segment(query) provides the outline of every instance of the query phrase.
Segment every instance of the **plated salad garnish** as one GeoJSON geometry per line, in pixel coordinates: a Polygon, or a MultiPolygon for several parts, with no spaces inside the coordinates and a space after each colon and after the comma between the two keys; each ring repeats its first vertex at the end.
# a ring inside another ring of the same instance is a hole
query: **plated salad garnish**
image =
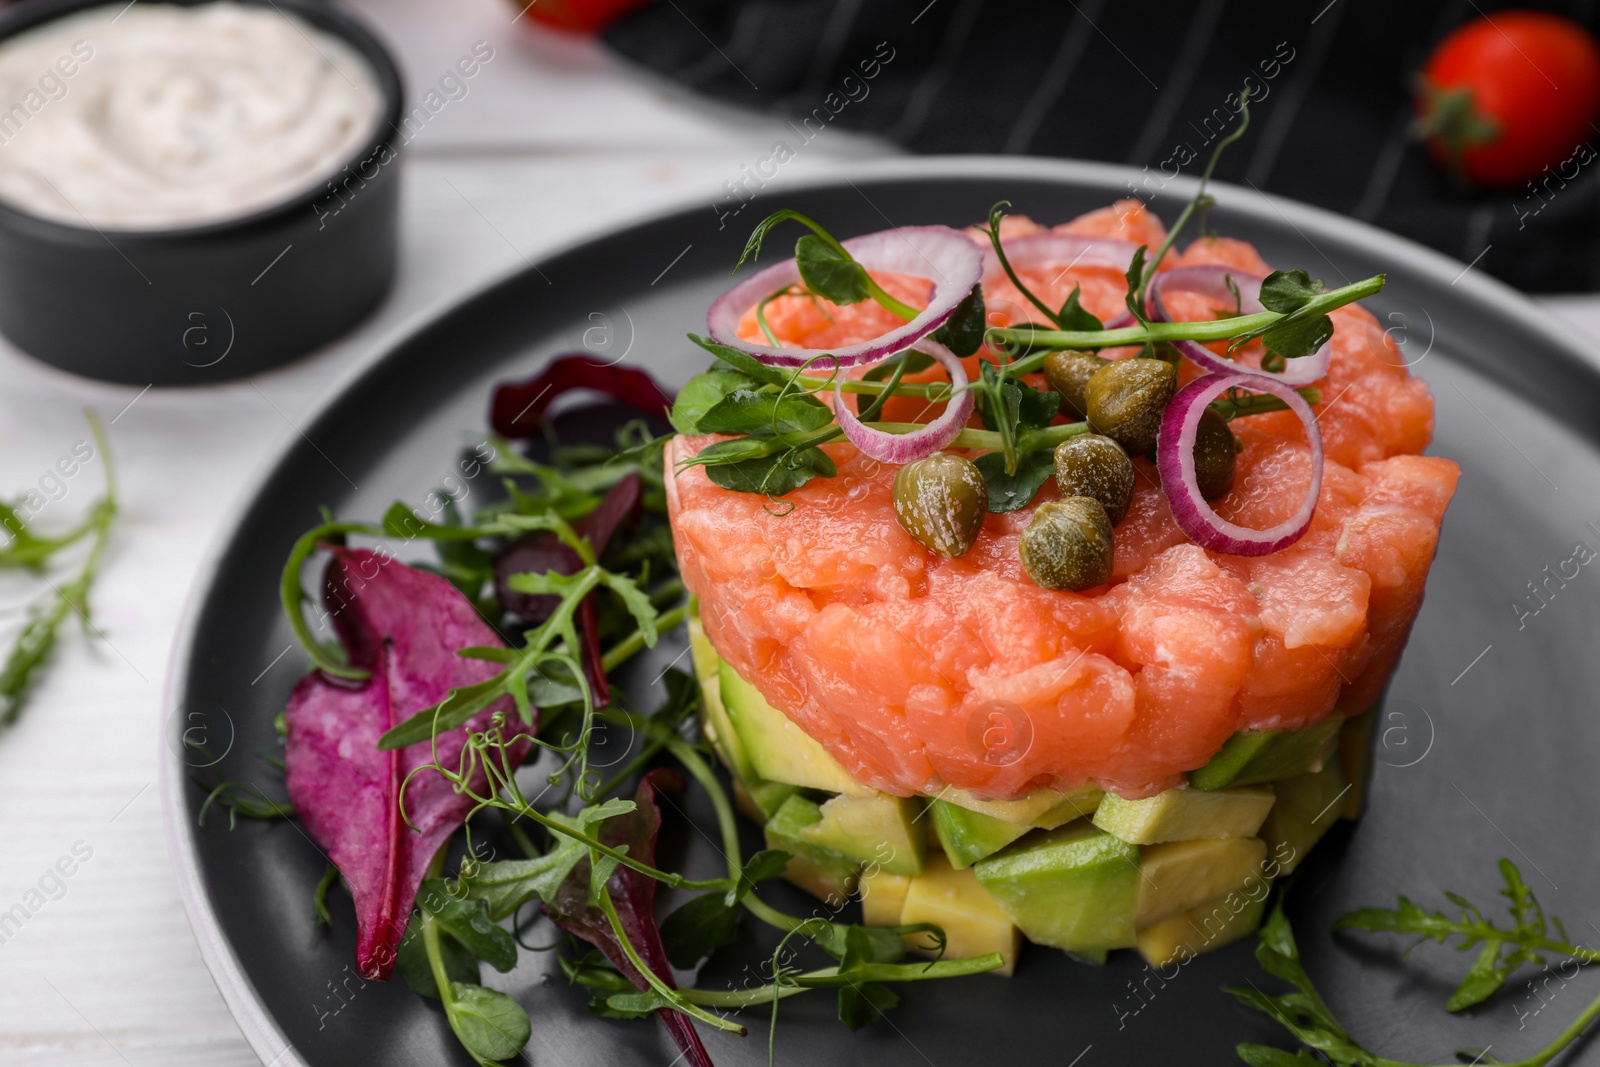
{"type": "MultiPolygon", "coordinates": [[[[1169,968],[1262,930],[1258,960],[1296,992],[1233,991],[1338,1065],[1389,1065],[1358,1045],[1314,991],[1274,892],[1337,820],[1361,813],[1374,712],[1414,622],[1458,467],[1422,453],[1432,434],[1432,399],[1359,300],[1381,289],[1381,276],[1330,289],[1301,271],[1272,270],[1248,244],[1211,234],[1178,243],[1210,206],[1203,189],[1170,230],[1134,200],[1047,229],[998,205],[972,230],[913,225],[841,240],[816,219],[782,210],[756,227],[743,258],[756,257],[785,223],[803,228],[792,256],[749,275],[711,305],[701,337],[712,363],[671,397],[644,371],[562,356],[531,380],[500,384],[490,404],[494,436],[461,461],[499,479],[501,494],[469,515],[440,493],[367,522],[328,520],[294,545],[281,581],[283,608],[312,661],[281,718],[288,806],[253,800],[230,782],[207,781],[208,799],[248,816],[296,816],[333,861],[314,903],[342,881],[355,905],[359,973],[401,979],[437,1008],[476,1063],[503,1063],[521,1053],[538,1015],[482,978],[517,966],[521,917],[537,911],[562,931],[561,968],[598,1016],[659,1019],[687,1064],[711,1063],[697,1027],[744,1034],[743,1011],[770,1012],[769,1056],[778,1057],[781,1002],[824,989],[853,1030],[891,1011],[909,983],[1015,970],[1025,941],[1095,964],[1126,948],[1169,968]],[[656,850],[686,788],[705,792],[725,868],[690,878],[656,850]],[[721,991],[678,984],[754,921],[783,932],[760,981],[721,991]],[[598,392],[638,413],[607,446],[561,440],[550,414],[572,390],[598,392]],[[613,672],[683,626],[694,674],[670,666],[652,687],[613,685],[613,672]],[[639,740],[622,766],[599,766],[592,741],[613,726],[639,740]],[[782,877],[821,899],[805,916],[774,907],[765,887],[782,877]],[[739,814],[761,826],[765,849],[741,846],[739,814]],[[515,843],[519,858],[485,857],[488,838],[515,843]],[[684,901],[658,917],[663,886],[684,901]]],[[[1458,896],[1459,920],[1411,905],[1347,916],[1347,928],[1411,932],[1481,950],[1451,1009],[1477,1004],[1542,952],[1589,960],[1504,863],[1514,926],[1499,928],[1458,896]]],[[[1247,1044],[1240,1057],[1259,1066],[1311,1062],[1307,1055],[1247,1044]]],[[[1595,1006],[1554,1046],[1524,1064],[1544,1064],[1600,1013],[1595,1006]]]]}

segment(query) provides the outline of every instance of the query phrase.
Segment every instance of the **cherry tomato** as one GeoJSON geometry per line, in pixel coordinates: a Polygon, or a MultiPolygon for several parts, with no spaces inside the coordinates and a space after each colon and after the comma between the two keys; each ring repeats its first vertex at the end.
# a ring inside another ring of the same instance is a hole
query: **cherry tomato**
{"type": "Polygon", "coordinates": [[[1586,29],[1569,19],[1536,10],[1509,10],[1485,16],[1457,28],[1436,47],[1420,74],[1417,99],[1418,125],[1434,158],[1476,185],[1505,188],[1518,185],[1562,161],[1596,133],[1589,125],[1600,108],[1600,46],[1586,29]]]}
{"type": "Polygon", "coordinates": [[[514,0],[524,11],[527,18],[553,28],[576,33],[594,33],[604,28],[620,16],[644,4],[648,0],[531,0],[514,0]]]}

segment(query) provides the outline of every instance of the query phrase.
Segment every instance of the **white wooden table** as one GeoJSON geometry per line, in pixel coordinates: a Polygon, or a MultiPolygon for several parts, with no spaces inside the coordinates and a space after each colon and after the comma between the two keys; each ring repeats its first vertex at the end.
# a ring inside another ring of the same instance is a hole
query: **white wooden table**
{"type": "MultiPolygon", "coordinates": [[[[90,853],[69,878],[45,881],[49,896],[23,929],[0,944],[0,1067],[71,1064],[143,1067],[234,1067],[258,1062],[229,1016],[196,950],[171,877],[155,780],[170,643],[200,555],[256,472],[296,433],[302,415],[344,372],[381,352],[386,342],[481,285],[572,238],[666,205],[720,199],[722,182],[768,153],[782,125],[707,106],[625,70],[589,41],[551,37],[517,23],[506,0],[355,0],[400,57],[413,96],[427,89],[479,40],[496,52],[463,99],[451,102],[411,146],[405,177],[401,261],[397,287],[382,309],[355,334],[294,366],[249,381],[198,390],[140,390],[71,379],[0,343],[0,496],[20,494],[86,434],[81,409],[95,407],[110,426],[125,506],[94,599],[103,643],[69,632],[20,724],[0,733],[0,913],[23,901],[62,857],[90,853]]],[[[795,179],[892,152],[884,146],[829,130],[781,172],[795,179]]],[[[67,521],[94,497],[101,473],[97,462],[68,482],[67,495],[44,511],[40,523],[67,521]]],[[[1600,298],[1552,301],[1553,309],[1594,331],[1600,324],[1600,298]]],[[[0,587],[0,606],[19,601],[21,583],[0,587]]]]}

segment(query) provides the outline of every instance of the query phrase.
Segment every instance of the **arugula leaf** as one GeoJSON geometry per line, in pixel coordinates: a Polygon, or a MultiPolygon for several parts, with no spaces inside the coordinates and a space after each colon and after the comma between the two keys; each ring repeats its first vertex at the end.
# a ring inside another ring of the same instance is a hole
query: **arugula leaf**
{"type": "Polygon", "coordinates": [[[1505,929],[1486,919],[1478,908],[1454,892],[1444,895],[1461,910],[1455,919],[1441,911],[1429,912],[1402,895],[1396,909],[1362,909],[1343,916],[1335,924],[1335,930],[1359,929],[1375,932],[1403,933],[1444,944],[1459,937],[1458,951],[1466,951],[1481,944],[1479,954],[1446,1005],[1453,1012],[1480,1004],[1499,991],[1514,973],[1525,964],[1543,965],[1545,961],[1539,950],[1556,951],[1583,960],[1600,959],[1600,953],[1552,940],[1550,926],[1554,925],[1563,942],[1567,939],[1560,919],[1546,917],[1541,905],[1512,862],[1502,857],[1498,867],[1506,886],[1499,893],[1508,899],[1512,925],[1505,929]]]}
{"type": "Polygon", "coordinates": [[[1043,485],[1054,473],[1054,461],[1051,449],[1039,449],[1023,455],[1019,460],[1015,473],[1006,473],[1003,452],[988,452],[973,461],[983,476],[988,492],[988,510],[992,513],[1015,511],[1028,505],[1043,485]]]}
{"type": "Polygon", "coordinates": [[[824,239],[814,234],[805,234],[797,240],[795,248],[796,263],[802,279],[810,291],[836,304],[852,305],[867,299],[870,294],[870,280],[864,267],[824,239]]]}
{"type": "Polygon", "coordinates": [[[779,398],[781,394],[765,389],[740,388],[729,392],[702,415],[697,424],[698,431],[704,433],[747,434],[765,431],[785,435],[810,433],[834,421],[832,410],[809,394],[792,392],[779,398]]]}
{"type": "MultiPolygon", "coordinates": [[[[425,997],[440,999],[438,989],[427,954],[423,937],[413,931],[409,931],[401,941],[396,960],[396,970],[411,991],[425,997]]],[[[441,956],[447,979],[453,983],[473,983],[479,978],[478,958],[471,951],[451,937],[441,936],[439,942],[441,956]]]]}
{"type": "MultiPolygon", "coordinates": [[[[485,902],[490,919],[497,921],[513,914],[527,901],[536,897],[546,903],[552,902],[560,887],[576,866],[589,855],[589,846],[566,834],[556,834],[551,849],[544,855],[530,859],[467,864],[462,870],[458,885],[466,899],[485,902]]],[[[551,811],[546,817],[592,838],[598,825],[607,819],[635,811],[635,801],[612,798],[600,804],[586,807],[573,816],[551,811]]]]}
{"type": "Polygon", "coordinates": [[[743,372],[723,367],[714,367],[690,379],[679,391],[668,417],[671,424],[679,433],[690,434],[698,432],[701,417],[726,396],[736,390],[753,388],[761,384],[743,372]]]}
{"type": "MultiPolygon", "coordinates": [[[[1508,899],[1512,925],[1508,930],[1485,919],[1479,909],[1455,893],[1444,894],[1461,912],[1455,920],[1442,912],[1429,912],[1402,896],[1397,909],[1364,909],[1345,915],[1334,927],[1410,934],[1444,944],[1457,937],[1462,952],[1481,944],[1480,952],[1447,1006],[1453,1012],[1485,1001],[1524,963],[1544,964],[1539,949],[1562,953],[1577,962],[1600,962],[1600,951],[1568,944],[1562,923],[1547,915],[1513,863],[1502,857],[1499,868],[1506,885],[1500,894],[1508,899]],[[1551,925],[1563,941],[1552,940],[1551,925]]],[[[1376,1055],[1360,1046],[1338,1022],[1303,969],[1280,895],[1261,931],[1255,957],[1269,973],[1295,986],[1296,992],[1272,996],[1256,988],[1226,990],[1242,1002],[1275,1018],[1301,1043],[1339,1067],[1415,1067],[1376,1055]]],[[[1598,999],[1539,1053],[1514,1061],[1526,1065],[1546,1064],[1581,1035],[1600,1013],[1598,999]]],[[[1298,1067],[1317,1058],[1251,1044],[1237,1047],[1244,1062],[1267,1067],[1298,1067]]],[[[1498,1063],[1481,1052],[1462,1051],[1458,1059],[1498,1063]]]]}
{"type": "Polygon", "coordinates": [[[933,333],[934,340],[944,345],[960,358],[970,356],[982,346],[987,325],[986,318],[986,309],[980,284],[975,286],[960,303],[946,322],[933,333]]]}
{"type": "Polygon", "coordinates": [[[451,893],[443,878],[432,878],[423,882],[417,897],[418,903],[433,919],[442,931],[500,972],[507,972],[515,966],[517,958],[517,944],[511,933],[490,919],[487,903],[480,899],[464,899],[451,893]]]}
{"type": "MultiPolygon", "coordinates": [[[[1296,987],[1297,993],[1270,995],[1253,986],[1249,988],[1229,987],[1225,990],[1244,1004],[1271,1016],[1288,1029],[1302,1043],[1322,1053],[1332,1062],[1343,1067],[1370,1067],[1375,1058],[1358,1045],[1334,1017],[1302,966],[1292,931],[1283,910],[1284,896],[1280,894],[1274,907],[1259,931],[1260,942],[1255,953],[1258,963],[1270,974],[1296,987]]],[[[1240,1045],[1237,1052],[1244,1061],[1276,1067],[1293,1059],[1286,1053],[1263,1053],[1264,1045],[1240,1045]]]]}
{"type": "Polygon", "coordinates": [[[1081,286],[1075,285],[1056,317],[1060,329],[1066,331],[1085,332],[1103,331],[1103,322],[1080,305],[1081,286]]]}
{"type": "Polygon", "coordinates": [[[104,457],[104,488],[77,529],[55,539],[40,539],[29,533],[18,510],[8,505],[0,515],[9,538],[6,549],[0,551],[0,565],[18,565],[34,569],[42,567],[52,554],[92,532],[91,544],[76,575],[68,581],[52,583],[50,590],[27,604],[24,624],[0,665],[0,725],[12,724],[21,715],[39,671],[54,649],[61,624],[74,612],[81,618],[86,632],[92,632],[89,596],[118,511],[116,475],[109,447],[98,417],[90,410],[86,416],[100,455],[104,457]]]}
{"type": "Polygon", "coordinates": [[[792,449],[779,454],[741,461],[707,466],[706,473],[714,484],[731,490],[761,494],[777,498],[801,487],[816,477],[834,477],[838,470],[831,459],[817,447],[802,449],[792,449]]]}

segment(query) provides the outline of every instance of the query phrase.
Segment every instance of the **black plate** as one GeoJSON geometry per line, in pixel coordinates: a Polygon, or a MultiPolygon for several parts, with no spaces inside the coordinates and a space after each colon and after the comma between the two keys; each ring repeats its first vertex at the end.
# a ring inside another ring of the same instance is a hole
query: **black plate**
{"type": "MultiPolygon", "coordinates": [[[[1438,399],[1437,449],[1465,467],[1409,650],[1391,690],[1368,815],[1356,826],[1336,830],[1307,864],[1292,910],[1313,975],[1354,1031],[1394,1059],[1444,1063],[1456,1049],[1489,1044],[1507,1060],[1537,1049],[1577,1013],[1585,977],[1544,1010],[1519,987],[1470,1018],[1448,1018],[1441,1003],[1470,958],[1425,946],[1401,964],[1392,945],[1332,938],[1334,916],[1405,893],[1431,901],[1446,887],[1493,905],[1497,857],[1508,855],[1580,940],[1600,886],[1600,851],[1586,846],[1600,803],[1588,789],[1600,747],[1597,574],[1554,580],[1537,615],[1514,608],[1583,544],[1600,551],[1600,381],[1594,361],[1515,293],[1437,254],[1323,212],[1224,187],[1211,217],[1216,230],[1255,242],[1275,265],[1303,267],[1335,284],[1384,270],[1390,286],[1371,303],[1438,399]]],[[[715,215],[698,205],[569,248],[471,298],[381,357],[339,390],[270,471],[204,571],[172,673],[165,800],[185,898],[202,951],[241,1026],[265,1062],[279,1065],[468,1064],[438,1012],[398,984],[362,984],[353,977],[353,911],[339,893],[332,930],[312,928],[310,896],[325,860],[294,825],[194,821],[202,792],[188,783],[177,734],[197,730],[224,759],[206,772],[277,786],[254,755],[275,750],[272,722],[304,664],[278,611],[276,583],[287,548],[327,504],[343,517],[377,517],[392,499],[419,500],[452,471],[464,445],[480,438],[492,382],[533,372],[545,357],[585,342],[678,384],[707,361],[682,335],[701,326],[708,301],[724,287],[755,210],[719,231],[715,215]]],[[[1163,981],[1127,951],[1100,969],[1034,948],[1011,980],[987,976],[908,987],[890,1020],[853,1036],[835,1021],[825,993],[786,1002],[779,1028],[779,1061],[798,1064],[1127,1063],[1229,1064],[1239,1040],[1281,1041],[1275,1025],[1234,1005],[1218,988],[1262,978],[1245,943],[1194,961],[1163,981]]],[[[793,187],[761,209],[792,205],[848,235],[902,223],[969,223],[1002,197],[1041,220],[1061,220],[1113,200],[1131,176],[1115,168],[1007,159],[905,162],[857,171],[852,180],[793,187]]],[[[549,956],[525,952],[519,970],[490,980],[516,994],[534,1019],[527,1059],[536,1065],[669,1064],[675,1053],[658,1026],[591,1019],[549,956]]],[[[772,942],[755,928],[698,979],[709,988],[738,982],[772,942]]],[[[766,1063],[765,1015],[750,1014],[751,1038],[706,1035],[719,1065],[766,1063]]],[[[680,826],[665,842],[670,859],[711,877],[721,864],[705,835],[680,826]]],[[[623,683],[649,707],[643,685],[683,648],[669,643],[623,683]]],[[[1170,220],[1193,186],[1176,181],[1155,206],[1170,220]]],[[[782,885],[769,890],[781,906],[803,910],[808,898],[782,885]]]]}

